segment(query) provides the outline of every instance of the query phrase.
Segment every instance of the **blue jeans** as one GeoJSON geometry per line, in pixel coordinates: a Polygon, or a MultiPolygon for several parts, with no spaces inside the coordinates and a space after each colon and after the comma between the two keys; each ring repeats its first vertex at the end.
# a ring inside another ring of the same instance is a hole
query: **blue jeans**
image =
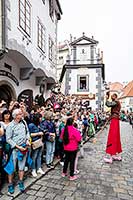
{"type": "Polygon", "coordinates": [[[32,165],[32,169],[37,169],[37,171],[40,167],[41,169],[41,163],[42,149],[44,148],[40,147],[34,150],[32,150],[32,161],[33,159],[32,165]]]}
{"type": "Polygon", "coordinates": [[[46,141],[46,164],[49,164],[53,162],[54,155],[55,149],[55,142],[52,142],[46,141]]]}

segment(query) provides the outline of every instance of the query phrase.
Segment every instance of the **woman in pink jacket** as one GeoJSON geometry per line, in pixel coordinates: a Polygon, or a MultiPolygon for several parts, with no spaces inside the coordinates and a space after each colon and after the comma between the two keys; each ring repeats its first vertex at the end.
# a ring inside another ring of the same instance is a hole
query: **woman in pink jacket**
{"type": "Polygon", "coordinates": [[[64,150],[65,156],[65,160],[63,170],[62,177],[68,176],[67,175],[67,170],[69,162],[70,164],[70,176],[69,180],[74,180],[78,178],[74,175],[74,165],[77,152],[78,148],[78,144],[81,140],[81,136],[79,131],[73,126],[73,118],[68,118],[65,126],[61,133],[60,139],[63,141],[64,150]]]}

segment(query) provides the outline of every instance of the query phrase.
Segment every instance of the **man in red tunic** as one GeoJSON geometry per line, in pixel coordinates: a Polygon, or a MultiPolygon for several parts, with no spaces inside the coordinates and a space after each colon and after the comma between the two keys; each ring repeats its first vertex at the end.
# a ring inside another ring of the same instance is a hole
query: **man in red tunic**
{"type": "Polygon", "coordinates": [[[118,154],[122,152],[120,136],[120,126],[119,119],[121,106],[120,103],[117,98],[117,94],[114,93],[111,97],[112,101],[111,102],[107,99],[109,99],[109,95],[107,95],[106,104],[107,107],[111,107],[111,119],[109,132],[108,137],[106,149],[106,153],[109,154],[110,154],[110,158],[104,158],[104,161],[108,163],[112,163],[114,159],[115,160],[121,161],[122,159],[120,155],[118,154]]]}

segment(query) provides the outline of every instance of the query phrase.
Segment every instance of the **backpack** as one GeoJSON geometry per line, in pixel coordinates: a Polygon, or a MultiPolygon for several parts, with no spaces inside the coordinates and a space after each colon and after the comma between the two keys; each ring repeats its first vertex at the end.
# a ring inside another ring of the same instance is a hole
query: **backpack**
{"type": "Polygon", "coordinates": [[[83,120],[83,124],[84,126],[88,126],[89,125],[88,120],[89,119],[85,118],[83,120]]]}

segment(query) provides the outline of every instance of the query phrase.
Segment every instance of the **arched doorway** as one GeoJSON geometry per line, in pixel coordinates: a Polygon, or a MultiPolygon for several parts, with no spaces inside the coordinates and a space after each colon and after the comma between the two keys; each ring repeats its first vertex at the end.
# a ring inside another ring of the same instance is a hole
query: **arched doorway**
{"type": "Polygon", "coordinates": [[[23,101],[27,106],[28,111],[30,111],[31,108],[33,104],[33,91],[29,89],[23,91],[19,94],[18,98],[18,102],[19,102],[23,101]]]}
{"type": "Polygon", "coordinates": [[[0,83],[0,100],[5,100],[3,101],[7,102],[8,106],[10,102],[10,101],[17,98],[15,98],[16,96],[14,92],[13,88],[4,82],[5,83],[0,83]]]}

